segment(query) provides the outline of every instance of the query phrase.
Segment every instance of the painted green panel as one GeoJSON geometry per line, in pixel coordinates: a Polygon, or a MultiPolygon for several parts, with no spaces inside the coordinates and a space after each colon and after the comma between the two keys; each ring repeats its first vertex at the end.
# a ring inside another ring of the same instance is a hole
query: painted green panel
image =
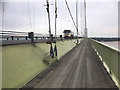
{"type": "MultiPolygon", "coordinates": [[[[39,73],[43,70],[48,67],[42,60],[46,57],[49,56],[49,52],[50,46],[49,44],[41,43],[37,43],[33,46],[32,44],[23,44],[19,45],[3,46],[2,49],[2,88],[18,88],[20,87],[29,81],[39,73]]],[[[70,50],[76,45],[75,42],[75,40],[68,40],[66,41],[61,41],[57,42],[58,54],[58,59],[70,50]]],[[[53,59],[50,59],[50,63],[53,63],[56,59],[57,57],[53,59]]],[[[53,46],[54,48],[54,45],[53,46]]]]}
{"type": "Polygon", "coordinates": [[[108,71],[111,76],[115,82],[118,87],[120,88],[120,77],[119,79],[120,75],[119,71],[120,65],[119,61],[120,63],[120,57],[119,59],[120,53],[120,52],[114,49],[103,44],[99,42],[94,40],[90,40],[91,43],[95,48],[101,57],[102,57],[103,63],[104,63],[108,66],[105,68],[108,68],[110,70],[108,71]]]}

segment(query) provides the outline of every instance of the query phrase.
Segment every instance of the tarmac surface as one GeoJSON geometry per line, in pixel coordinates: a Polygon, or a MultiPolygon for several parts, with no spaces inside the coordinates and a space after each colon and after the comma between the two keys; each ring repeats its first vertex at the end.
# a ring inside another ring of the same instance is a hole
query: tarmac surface
{"type": "Polygon", "coordinates": [[[118,90],[115,84],[107,72],[98,56],[97,55],[95,51],[90,43],[88,39],[85,39],[82,43],[74,48],[69,52],[63,56],[60,60],[44,71],[37,76],[27,84],[22,88],[111,88],[115,90],[118,90]]]}

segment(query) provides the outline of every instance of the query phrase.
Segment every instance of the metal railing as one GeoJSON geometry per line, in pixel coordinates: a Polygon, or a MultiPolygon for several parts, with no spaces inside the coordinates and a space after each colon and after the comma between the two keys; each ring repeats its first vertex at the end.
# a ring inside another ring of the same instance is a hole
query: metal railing
{"type": "MultiPolygon", "coordinates": [[[[1,40],[29,40],[28,33],[30,32],[25,32],[11,31],[0,31],[0,36],[1,40]]],[[[44,38],[48,39],[49,37],[50,36],[46,34],[46,35],[38,33],[34,33],[34,39],[46,39],[44,38]]]]}
{"type": "MultiPolygon", "coordinates": [[[[11,31],[3,30],[5,31],[0,31],[0,41],[2,41],[2,43],[0,43],[0,46],[12,45],[21,44],[32,43],[36,43],[41,42],[39,43],[44,43],[49,41],[49,35],[47,34],[43,34],[31,32],[25,32],[15,31],[11,31]]],[[[62,40],[64,40],[64,37],[60,37],[63,35],[56,35],[56,37],[57,41],[62,40]]],[[[53,43],[55,38],[55,37],[53,34],[52,37],[53,43]]],[[[72,39],[76,39],[75,35],[72,39]]],[[[80,36],[79,38],[81,38],[80,36]]]]}
{"type": "Polygon", "coordinates": [[[120,88],[120,51],[111,47],[108,46],[95,40],[90,39],[90,41],[95,50],[97,51],[99,56],[100,56],[101,60],[106,68],[108,72],[118,87],[120,88]]]}

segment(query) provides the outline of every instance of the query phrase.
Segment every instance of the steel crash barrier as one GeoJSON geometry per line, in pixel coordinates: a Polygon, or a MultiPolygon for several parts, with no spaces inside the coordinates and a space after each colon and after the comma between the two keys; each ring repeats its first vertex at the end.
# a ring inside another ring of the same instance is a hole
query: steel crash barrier
{"type": "Polygon", "coordinates": [[[90,42],[95,50],[99,56],[103,64],[108,72],[112,78],[113,80],[120,89],[120,51],[118,50],[108,46],[102,43],[95,40],[90,39],[90,42]]]}

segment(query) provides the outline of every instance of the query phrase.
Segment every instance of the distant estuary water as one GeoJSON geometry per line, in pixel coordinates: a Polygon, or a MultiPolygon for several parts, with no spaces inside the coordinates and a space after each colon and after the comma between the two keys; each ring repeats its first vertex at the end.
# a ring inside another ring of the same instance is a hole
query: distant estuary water
{"type": "Polygon", "coordinates": [[[110,46],[111,47],[115,48],[119,50],[120,50],[120,41],[112,41],[108,42],[104,41],[106,42],[101,42],[103,43],[110,46]]]}

